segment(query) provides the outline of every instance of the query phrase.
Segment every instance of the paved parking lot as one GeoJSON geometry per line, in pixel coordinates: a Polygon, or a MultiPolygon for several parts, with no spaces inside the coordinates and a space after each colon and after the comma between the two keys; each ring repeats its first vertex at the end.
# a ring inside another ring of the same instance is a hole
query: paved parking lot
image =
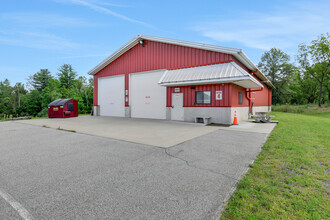
{"type": "Polygon", "coordinates": [[[255,159],[271,129],[266,127],[258,132],[251,132],[251,125],[247,124],[232,128],[215,127],[214,131],[209,132],[168,148],[163,148],[79,133],[73,133],[24,123],[10,122],[0,122],[0,219],[17,219],[21,216],[26,219],[30,217],[34,219],[216,219],[220,214],[224,206],[224,201],[228,199],[235,185],[248,169],[248,165],[255,159]]]}

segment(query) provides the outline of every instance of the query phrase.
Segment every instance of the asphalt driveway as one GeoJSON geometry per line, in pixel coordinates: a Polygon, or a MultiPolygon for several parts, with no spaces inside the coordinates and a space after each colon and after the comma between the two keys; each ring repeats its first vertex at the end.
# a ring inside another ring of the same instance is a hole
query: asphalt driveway
{"type": "Polygon", "coordinates": [[[219,217],[224,205],[235,185],[246,171],[259,152],[271,129],[254,132],[250,132],[247,125],[228,129],[220,127],[212,131],[168,148],[164,148],[78,133],[74,133],[22,123],[8,122],[0,122],[0,219],[17,219],[21,216],[26,219],[30,217],[34,219],[215,219],[219,217]]]}

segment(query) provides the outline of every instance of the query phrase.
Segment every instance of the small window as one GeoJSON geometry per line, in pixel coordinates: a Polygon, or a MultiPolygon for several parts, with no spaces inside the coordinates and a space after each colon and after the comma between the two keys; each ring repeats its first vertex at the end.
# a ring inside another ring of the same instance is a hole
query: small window
{"type": "Polygon", "coordinates": [[[195,103],[198,104],[211,104],[211,91],[199,91],[195,92],[195,103]]]}
{"type": "Polygon", "coordinates": [[[242,92],[239,92],[239,105],[242,105],[243,97],[243,96],[242,92]]]}
{"type": "Polygon", "coordinates": [[[73,111],[74,110],[74,106],[73,103],[69,103],[68,106],[68,111],[73,111]]]}

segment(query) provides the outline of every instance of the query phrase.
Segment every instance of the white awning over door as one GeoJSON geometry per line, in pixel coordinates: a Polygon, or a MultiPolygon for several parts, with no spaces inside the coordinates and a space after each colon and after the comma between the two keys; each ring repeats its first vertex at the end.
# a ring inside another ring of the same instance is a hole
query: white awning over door
{"type": "Polygon", "coordinates": [[[167,86],[193,85],[202,84],[232,83],[240,86],[244,88],[261,88],[264,86],[254,78],[245,70],[234,62],[229,62],[227,63],[222,63],[218,64],[201,66],[171,70],[167,70],[159,82],[160,85],[167,86]]]}

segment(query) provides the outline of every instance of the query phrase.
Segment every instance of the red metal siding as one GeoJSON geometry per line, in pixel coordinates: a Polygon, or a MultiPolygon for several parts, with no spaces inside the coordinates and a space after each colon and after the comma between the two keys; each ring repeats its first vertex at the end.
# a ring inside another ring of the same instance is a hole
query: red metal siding
{"type": "Polygon", "coordinates": [[[251,100],[254,104],[254,106],[271,106],[271,99],[269,99],[269,94],[271,94],[270,90],[267,88],[262,89],[264,90],[258,91],[253,91],[252,89],[251,96],[251,100]]]}
{"type": "Polygon", "coordinates": [[[231,85],[232,84],[229,83],[225,84],[218,84],[200,85],[188,86],[168,87],[167,90],[167,107],[171,107],[171,103],[172,93],[175,93],[175,88],[180,88],[180,93],[183,93],[183,107],[227,107],[231,106],[231,98],[230,100],[231,92],[231,85]],[[211,104],[195,104],[195,92],[198,91],[211,91],[211,104]],[[215,95],[216,91],[222,91],[222,100],[216,100],[215,95]],[[196,89],[192,89],[193,86],[196,89]]]}
{"type": "Polygon", "coordinates": [[[271,89],[264,83],[254,75],[253,76],[253,77],[263,84],[264,88],[263,89],[259,91],[256,89],[251,89],[251,100],[254,104],[254,106],[271,106],[271,89]],[[270,97],[269,95],[270,93],[270,97]]]}
{"type": "Polygon", "coordinates": [[[246,97],[246,89],[239,86],[233,84],[232,87],[232,98],[231,96],[232,103],[231,107],[247,107],[249,106],[249,102],[247,98],[246,97]],[[239,101],[239,92],[241,92],[243,96],[242,103],[240,106],[239,101]]]}
{"type": "MultiPolygon", "coordinates": [[[[145,40],[143,48],[140,44],[136,45],[103,69],[94,75],[94,91],[93,104],[97,106],[98,78],[107,76],[111,76],[125,74],[125,90],[129,89],[127,74],[132,73],[148,71],[161,69],[180,68],[187,66],[203,65],[213,63],[228,61],[233,59],[232,55],[228,54],[181,46],[145,40]]],[[[126,106],[129,104],[126,101],[126,106]]]]}
{"type": "MultiPolygon", "coordinates": [[[[184,107],[249,107],[249,102],[246,96],[246,89],[241,87],[234,84],[227,83],[223,85],[221,84],[199,85],[191,86],[187,86],[167,87],[167,101],[166,106],[171,108],[172,102],[172,94],[175,88],[180,88],[180,93],[183,93],[184,100],[184,107]],[[195,91],[211,91],[211,100],[212,98],[211,104],[195,104],[195,91]],[[223,100],[215,100],[215,91],[220,91],[218,90],[222,91],[223,100]],[[243,97],[241,106],[239,103],[239,92],[242,92],[243,97]],[[195,89],[191,89],[191,87],[195,87],[195,89]]],[[[265,87],[261,91],[251,89],[251,100],[254,104],[254,106],[271,106],[271,90],[264,84],[265,87]]]]}

